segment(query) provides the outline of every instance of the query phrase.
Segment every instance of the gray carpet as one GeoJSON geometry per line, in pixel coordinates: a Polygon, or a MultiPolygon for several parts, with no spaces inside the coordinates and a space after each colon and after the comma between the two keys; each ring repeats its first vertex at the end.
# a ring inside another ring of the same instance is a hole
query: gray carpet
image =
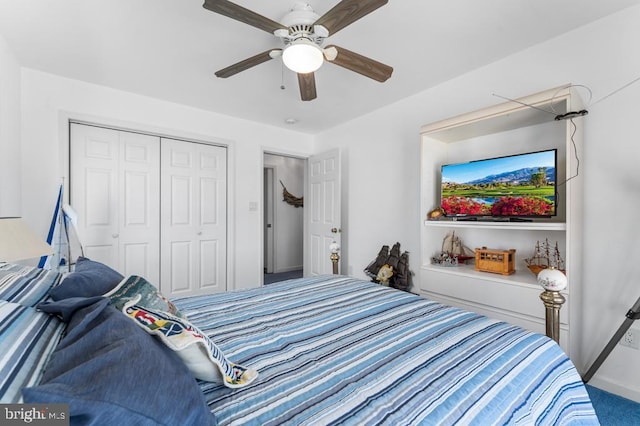
{"type": "Polygon", "coordinates": [[[270,284],[276,282],[283,281],[296,278],[303,278],[303,270],[294,270],[296,271],[291,271],[279,273],[264,274],[264,285],[270,284]]]}
{"type": "Polygon", "coordinates": [[[587,384],[586,387],[599,420],[602,426],[636,426],[640,425],[640,403],[615,395],[587,384]]]}

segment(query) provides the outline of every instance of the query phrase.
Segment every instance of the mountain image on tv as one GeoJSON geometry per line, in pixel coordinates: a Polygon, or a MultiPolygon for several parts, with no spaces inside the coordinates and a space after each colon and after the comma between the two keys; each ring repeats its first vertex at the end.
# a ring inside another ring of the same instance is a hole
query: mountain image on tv
{"type": "Polygon", "coordinates": [[[556,193],[556,150],[538,152],[442,166],[441,206],[447,216],[467,216],[546,217],[555,215],[556,193]]]}

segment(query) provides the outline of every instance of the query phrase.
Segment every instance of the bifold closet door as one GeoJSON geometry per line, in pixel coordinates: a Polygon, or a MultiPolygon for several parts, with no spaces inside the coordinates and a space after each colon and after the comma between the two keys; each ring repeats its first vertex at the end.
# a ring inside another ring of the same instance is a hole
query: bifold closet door
{"type": "Polygon", "coordinates": [[[226,259],[227,233],[226,200],[227,177],[226,148],[198,143],[186,143],[181,141],[164,138],[161,141],[161,274],[162,278],[161,291],[168,297],[215,293],[226,290],[226,259]]]}
{"type": "Polygon", "coordinates": [[[70,204],[78,214],[78,233],[84,248],[85,256],[108,265],[125,275],[141,275],[155,285],[159,285],[159,260],[160,242],[159,237],[160,217],[158,209],[160,204],[160,137],[151,136],[81,124],[72,123],[70,127],[70,204]]]}

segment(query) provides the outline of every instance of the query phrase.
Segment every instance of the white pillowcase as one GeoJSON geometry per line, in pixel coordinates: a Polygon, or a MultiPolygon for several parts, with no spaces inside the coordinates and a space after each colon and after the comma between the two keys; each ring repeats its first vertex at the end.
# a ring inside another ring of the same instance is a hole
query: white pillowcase
{"type": "Polygon", "coordinates": [[[122,311],[137,324],[149,333],[158,336],[166,346],[175,351],[187,366],[195,378],[206,381],[219,382],[230,388],[236,388],[248,385],[258,376],[258,372],[254,369],[233,363],[227,359],[223,353],[212,340],[186,319],[177,317],[168,313],[136,305],[142,297],[138,296],[123,305],[122,311]]]}

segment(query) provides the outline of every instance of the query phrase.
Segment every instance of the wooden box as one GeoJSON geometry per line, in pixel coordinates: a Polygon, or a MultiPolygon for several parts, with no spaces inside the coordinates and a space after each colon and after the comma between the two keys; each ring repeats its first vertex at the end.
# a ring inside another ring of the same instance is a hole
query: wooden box
{"type": "Polygon", "coordinates": [[[503,250],[494,250],[484,247],[475,249],[475,270],[486,272],[497,273],[504,275],[509,275],[515,273],[515,249],[503,250]]]}

